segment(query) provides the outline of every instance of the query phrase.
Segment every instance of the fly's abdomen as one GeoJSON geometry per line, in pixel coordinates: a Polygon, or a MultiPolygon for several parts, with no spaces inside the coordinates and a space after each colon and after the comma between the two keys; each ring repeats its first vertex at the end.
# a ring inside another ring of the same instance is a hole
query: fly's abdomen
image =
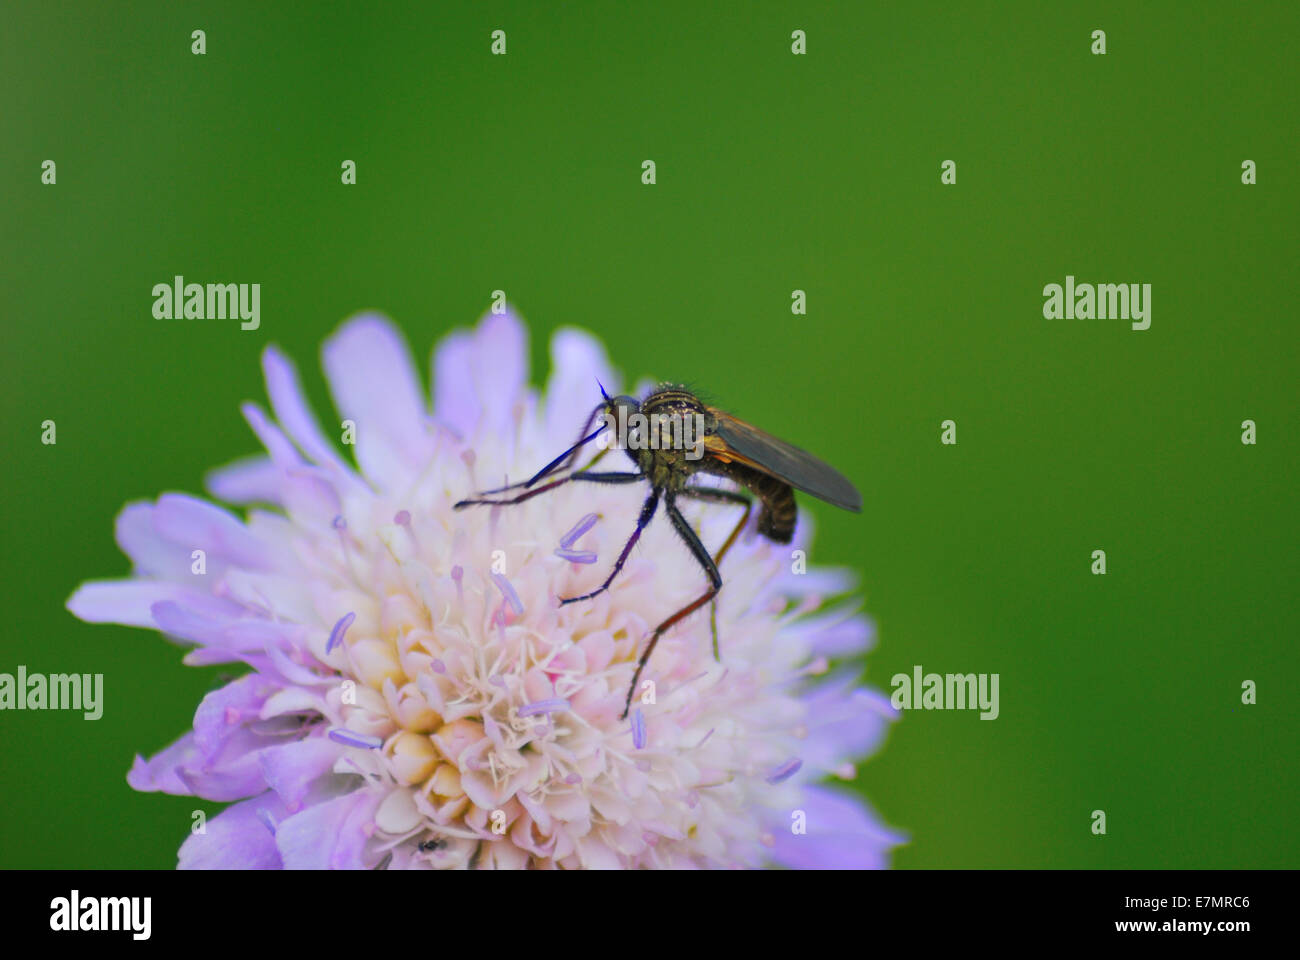
{"type": "Polygon", "coordinates": [[[784,544],[791,542],[797,519],[797,508],[792,487],[771,479],[766,485],[767,489],[754,491],[760,496],[763,505],[757,523],[758,532],[774,542],[784,544]]]}
{"type": "Polygon", "coordinates": [[[727,477],[743,486],[759,499],[761,506],[756,528],[760,534],[774,542],[783,544],[791,542],[797,520],[797,508],[792,487],[776,478],[735,462],[714,463],[709,466],[709,472],[727,477]]]}

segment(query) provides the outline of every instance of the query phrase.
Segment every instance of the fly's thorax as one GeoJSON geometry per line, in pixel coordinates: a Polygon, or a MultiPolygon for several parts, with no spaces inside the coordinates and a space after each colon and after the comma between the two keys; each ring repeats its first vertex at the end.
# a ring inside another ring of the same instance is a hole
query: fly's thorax
{"type": "Polygon", "coordinates": [[[659,460],[665,468],[672,469],[682,459],[693,462],[699,462],[704,454],[704,441],[716,428],[716,419],[699,399],[683,388],[665,384],[641,402],[639,428],[632,441],[636,445],[660,453],[659,460]]]}
{"type": "Polygon", "coordinates": [[[706,406],[693,394],[681,386],[665,384],[648,396],[640,405],[641,411],[648,415],[653,413],[686,415],[691,414],[707,414],[706,406]]]}
{"type": "Polygon", "coordinates": [[[689,477],[697,471],[697,461],[689,459],[686,450],[668,449],[647,449],[636,451],[639,455],[638,465],[654,487],[674,492],[679,491],[685,487],[689,477]]]}

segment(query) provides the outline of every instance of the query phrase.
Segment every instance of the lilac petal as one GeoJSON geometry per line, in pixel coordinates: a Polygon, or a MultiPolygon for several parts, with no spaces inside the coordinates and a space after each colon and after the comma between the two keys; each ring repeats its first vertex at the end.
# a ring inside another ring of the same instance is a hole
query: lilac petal
{"type": "Polygon", "coordinates": [[[260,406],[254,403],[246,402],[240,406],[240,410],[246,421],[270,456],[277,468],[285,470],[300,466],[303,462],[292,444],[271,420],[260,406]]]}
{"type": "Polygon", "coordinates": [[[554,446],[572,444],[583,422],[601,399],[598,380],[612,396],[617,392],[621,380],[610,367],[605,350],[599,341],[588,332],[569,327],[557,330],[552,336],[550,346],[551,372],[547,382],[545,408],[547,437],[554,446]]]}
{"type": "Polygon", "coordinates": [[[273,793],[268,792],[232,805],[206,822],[204,834],[190,834],[179,850],[178,868],[214,870],[282,869],[281,858],[273,836],[264,825],[263,815],[277,821],[288,814],[273,793]]]}
{"type": "Polygon", "coordinates": [[[346,474],[350,473],[334,447],[322,432],[302,390],[296,368],[291,360],[274,345],[267,345],[262,356],[262,365],[268,394],[275,417],[298,448],[315,463],[332,467],[346,474]]]}
{"type": "Polygon", "coordinates": [[[321,777],[330,773],[336,760],[343,752],[339,745],[323,737],[313,737],[308,739],[267,748],[259,752],[258,759],[266,784],[278,795],[288,810],[295,812],[300,809],[311,785],[321,777]]]}
{"type": "Polygon", "coordinates": [[[832,773],[845,762],[873,753],[878,747],[890,724],[898,719],[899,713],[883,693],[865,688],[857,688],[854,671],[844,670],[824,680],[805,694],[808,734],[801,748],[802,755],[810,769],[832,773]]]}
{"type": "Polygon", "coordinates": [[[888,866],[890,849],[906,841],[906,837],[882,827],[861,800],[848,794],[821,787],[811,786],[804,788],[799,808],[805,813],[807,833],[799,836],[792,833],[790,819],[778,820],[771,829],[776,842],[771,855],[778,864],[797,869],[848,869],[881,868],[888,866]]]}
{"type": "Polygon", "coordinates": [[[564,548],[556,548],[553,552],[557,557],[574,563],[585,564],[595,563],[599,556],[595,552],[587,551],[576,551],[564,548]]]}
{"type": "Polygon", "coordinates": [[[842,608],[795,620],[787,628],[793,635],[803,638],[811,645],[813,654],[836,658],[851,657],[865,652],[873,646],[875,639],[875,625],[870,619],[858,613],[856,608],[842,608]]]}
{"type": "Polygon", "coordinates": [[[275,691],[275,687],[257,674],[250,674],[239,678],[205,695],[196,711],[193,723],[195,742],[206,761],[215,758],[231,738],[241,729],[241,725],[256,720],[266,699],[275,691]]]}
{"type": "Polygon", "coordinates": [[[207,760],[197,745],[193,734],[187,734],[148,760],[137,755],[127,778],[129,786],[141,792],[162,792],[174,795],[188,795],[219,802],[233,801],[256,795],[266,788],[256,761],[256,751],[265,746],[265,741],[242,726],[223,746],[219,754],[207,760]]]}
{"type": "Polygon", "coordinates": [[[304,465],[281,472],[281,499],[289,514],[304,528],[319,528],[328,525],[342,510],[342,501],[335,481],[340,475],[336,473],[333,477],[323,468],[304,465]]]}
{"type": "MultiPolygon", "coordinates": [[[[850,592],[856,589],[859,579],[857,573],[850,568],[836,567],[813,567],[800,574],[793,571],[788,560],[782,565],[781,572],[766,585],[772,592],[796,597],[812,593],[823,596],[833,596],[850,592]]],[[[805,522],[801,513],[800,523],[805,522]]]]}
{"type": "MultiPolygon", "coordinates": [[[[132,561],[134,574],[143,577],[156,577],[180,582],[193,575],[191,553],[200,545],[182,546],[159,534],[154,522],[155,505],[147,502],[134,502],[126,505],[115,519],[115,538],[119,547],[132,561]]],[[[208,556],[207,575],[218,579],[221,574],[220,558],[208,556]]],[[[204,581],[196,579],[192,583],[200,586],[204,581]]]]}
{"type": "Polygon", "coordinates": [[[502,315],[487,314],[473,331],[457,331],[440,342],[434,351],[434,410],[438,419],[464,437],[478,431],[492,434],[513,435],[513,409],[523,393],[528,371],[526,330],[510,308],[502,315]]]}
{"type": "Polygon", "coordinates": [[[242,608],[218,598],[203,595],[189,586],[169,582],[124,579],[107,581],[90,581],[82,584],[67,602],[68,610],[84,621],[94,623],[112,623],[156,629],[157,625],[152,612],[153,605],[163,602],[172,602],[188,608],[211,611],[224,610],[236,616],[242,608]]]}
{"type": "Polygon", "coordinates": [[[528,380],[528,337],[526,328],[508,305],[504,314],[487,313],[480,321],[476,332],[475,385],[483,405],[482,426],[495,434],[513,429],[513,409],[528,380]]]}
{"type": "Polygon", "coordinates": [[[552,698],[522,705],[518,710],[518,715],[523,717],[546,713],[567,711],[572,707],[569,700],[562,698],[552,698]]]}
{"type": "Polygon", "coordinates": [[[516,616],[522,616],[524,612],[524,607],[515,589],[508,579],[502,574],[492,572],[491,576],[516,616]]]}
{"type": "Polygon", "coordinates": [[[444,338],[435,349],[433,360],[434,411],[437,419],[463,437],[472,436],[481,414],[481,406],[474,387],[472,358],[475,350],[474,338],[468,331],[456,331],[444,338]]]}
{"type": "Polygon", "coordinates": [[[376,808],[389,791],[361,789],[310,807],[288,817],[280,822],[274,840],[280,852],[286,869],[362,869],[374,865],[362,862],[367,839],[364,827],[372,821],[376,808]]]}
{"type": "Polygon", "coordinates": [[[207,473],[204,480],[205,488],[215,497],[226,502],[243,504],[257,502],[277,504],[281,502],[280,493],[280,470],[269,457],[260,454],[241,459],[207,473]]]}
{"type": "Polygon", "coordinates": [[[579,520],[560,540],[560,546],[565,549],[572,548],[576,541],[595,525],[599,518],[597,513],[588,513],[579,520]]]}
{"type": "Polygon", "coordinates": [[[302,625],[244,617],[238,619],[207,617],[185,604],[165,601],[153,605],[151,612],[159,629],[170,635],[208,648],[236,655],[262,651],[283,644],[292,646],[299,644],[305,635],[305,629],[302,625]]]}
{"type": "Polygon", "coordinates": [[[433,446],[425,425],[427,415],[421,386],[404,339],[391,322],[377,315],[363,315],[350,320],[326,341],[322,350],[323,364],[335,404],[341,416],[356,422],[356,458],[367,478],[381,489],[393,489],[406,483],[427,461],[433,446]]]}
{"type": "Polygon", "coordinates": [[[237,517],[206,501],[180,494],[165,494],[159,498],[153,514],[154,525],[159,534],[172,542],[203,549],[209,554],[223,557],[240,566],[256,569],[269,567],[269,551],[266,545],[247,529],[237,517]]]}

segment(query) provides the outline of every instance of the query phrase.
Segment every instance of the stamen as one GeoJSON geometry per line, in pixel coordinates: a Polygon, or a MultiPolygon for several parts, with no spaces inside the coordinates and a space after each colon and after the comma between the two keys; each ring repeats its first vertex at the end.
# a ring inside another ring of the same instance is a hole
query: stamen
{"type": "Polygon", "coordinates": [[[634,746],[637,750],[644,748],[646,744],[646,733],[644,713],[639,706],[633,713],[632,722],[632,733],[634,746]]]}
{"type": "Polygon", "coordinates": [[[459,565],[454,565],[450,571],[450,575],[456,585],[459,602],[463,604],[464,600],[463,591],[463,568],[459,565]]]}
{"type": "Polygon", "coordinates": [[[798,758],[791,758],[772,771],[766,778],[767,782],[774,785],[782,782],[790,777],[802,767],[802,760],[798,758]]]}
{"type": "Polygon", "coordinates": [[[516,616],[522,616],[524,612],[524,607],[515,589],[508,579],[502,574],[492,572],[491,576],[514,612],[516,616]]]}
{"type": "Polygon", "coordinates": [[[350,612],[339,619],[333,627],[328,640],[326,648],[326,654],[330,653],[333,649],[343,638],[347,630],[354,621],[356,616],[355,612],[350,612]]]}
{"type": "Polygon", "coordinates": [[[572,706],[569,700],[561,698],[552,698],[528,703],[518,708],[518,715],[522,717],[566,711],[572,706]]]}
{"type": "Polygon", "coordinates": [[[345,745],[371,749],[378,749],[382,747],[384,741],[378,737],[355,733],[345,728],[339,728],[330,731],[328,735],[331,740],[345,745]]]}
{"type": "Polygon", "coordinates": [[[447,669],[445,663],[439,659],[436,658],[431,661],[431,667],[436,673],[445,674],[447,669]]]}
{"type": "Polygon", "coordinates": [[[404,509],[394,515],[394,523],[405,527],[409,527],[411,520],[410,512],[404,509]]]}
{"type": "Polygon", "coordinates": [[[591,564],[596,562],[597,556],[596,552],[586,551],[576,551],[563,547],[557,548],[553,551],[556,556],[574,563],[583,564],[591,564]]]}
{"type": "Polygon", "coordinates": [[[590,529],[598,521],[599,517],[597,513],[589,513],[579,520],[560,540],[561,547],[567,549],[572,548],[575,542],[590,529]]]}
{"type": "Polygon", "coordinates": [[[701,741],[696,745],[696,748],[702,747],[714,733],[716,728],[711,728],[701,741]]]}
{"type": "Polygon", "coordinates": [[[575,773],[571,773],[564,778],[564,783],[571,785],[575,785],[582,782],[582,777],[575,773]]]}
{"type": "Polygon", "coordinates": [[[333,518],[332,525],[334,529],[342,531],[346,529],[347,525],[346,521],[342,515],[337,515],[333,518]]]}
{"type": "Polygon", "coordinates": [[[504,688],[506,685],[505,680],[499,675],[495,675],[489,676],[489,682],[494,685],[504,688]]]}

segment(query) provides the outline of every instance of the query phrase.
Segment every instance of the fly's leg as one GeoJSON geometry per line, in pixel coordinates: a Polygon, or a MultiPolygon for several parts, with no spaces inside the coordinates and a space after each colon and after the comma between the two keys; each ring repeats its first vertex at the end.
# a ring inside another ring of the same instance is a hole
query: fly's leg
{"type": "MultiPolygon", "coordinates": [[[[703,501],[730,504],[742,504],[745,509],[740,520],[714,558],[715,564],[720,564],[729,549],[735,541],[750,516],[753,504],[752,498],[740,492],[710,487],[688,487],[681,492],[685,495],[703,501]]],[[[720,660],[716,619],[716,598],[711,603],[710,615],[714,660],[720,660]]]]}
{"type": "MultiPolygon", "coordinates": [[[[652,491],[644,503],[635,529],[619,555],[613,569],[602,585],[594,591],[580,596],[560,599],[562,605],[593,598],[608,589],[613,580],[621,570],[631,550],[654,515],[659,501],[660,494],[657,489],[652,491]]],[[[590,474],[583,479],[591,479],[598,476],[615,477],[623,477],[623,474],[590,474]]],[[[625,481],[611,479],[597,482],[623,482],[625,481]]],[[[642,474],[632,474],[633,478],[640,479],[642,474]]]]}
{"type": "Polygon", "coordinates": [[[701,596],[669,617],[656,628],[646,649],[639,661],[629,689],[622,718],[626,718],[630,708],[631,700],[640,676],[660,637],[665,631],[712,599],[722,586],[722,579],[714,561],[691,526],[676,507],[674,494],[668,494],[665,498],[665,509],[675,529],[683,539],[695,558],[705,570],[710,582],[710,588],[701,596]]]}
{"type": "MultiPolygon", "coordinates": [[[[477,498],[473,498],[461,501],[454,505],[454,509],[459,510],[471,505],[512,505],[520,503],[574,480],[588,482],[612,484],[632,483],[644,479],[644,475],[639,472],[594,472],[580,471],[550,482],[512,498],[500,500],[477,498]]],[[[512,488],[501,488],[507,490],[512,488]]]]}

